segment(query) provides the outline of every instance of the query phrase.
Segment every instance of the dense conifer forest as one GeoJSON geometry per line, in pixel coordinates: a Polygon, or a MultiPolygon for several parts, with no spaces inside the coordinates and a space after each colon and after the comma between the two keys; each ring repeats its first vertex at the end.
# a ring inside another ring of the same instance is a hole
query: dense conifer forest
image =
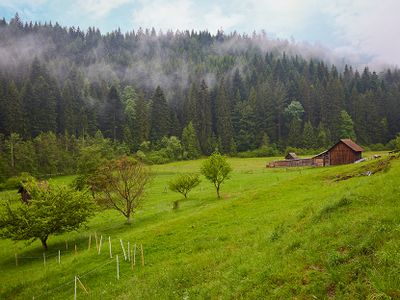
{"type": "Polygon", "coordinates": [[[358,70],[349,65],[332,65],[317,57],[312,57],[293,50],[287,42],[268,39],[264,33],[248,35],[188,31],[166,32],[144,29],[123,33],[119,30],[104,34],[94,27],[85,31],[72,27],[63,27],[56,23],[23,23],[17,15],[9,21],[0,20],[0,166],[1,179],[23,171],[39,174],[75,171],[79,166],[74,157],[95,153],[94,145],[108,155],[115,153],[133,153],[158,163],[170,159],[195,158],[202,154],[209,154],[216,148],[228,154],[264,149],[263,155],[285,150],[287,146],[308,149],[318,149],[326,147],[339,138],[350,137],[363,145],[386,144],[400,132],[400,70],[390,69],[377,73],[367,68],[358,70]]]}

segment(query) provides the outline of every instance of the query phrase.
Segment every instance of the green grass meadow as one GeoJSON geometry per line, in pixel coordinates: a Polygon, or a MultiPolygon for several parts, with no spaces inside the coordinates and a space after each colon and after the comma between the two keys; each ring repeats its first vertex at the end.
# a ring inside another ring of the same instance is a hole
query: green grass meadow
{"type": "MultiPolygon", "coordinates": [[[[74,299],[74,275],[79,276],[88,293],[78,286],[77,299],[400,299],[400,158],[390,160],[390,167],[371,176],[360,176],[338,181],[337,175],[349,174],[358,175],[376,164],[376,159],[359,164],[320,168],[265,168],[266,163],[273,158],[229,159],[234,171],[231,178],[222,185],[222,199],[217,199],[213,185],[205,180],[189,194],[189,199],[181,202],[178,210],[172,210],[172,202],[183,197],[166,189],[168,181],[179,172],[199,172],[202,160],[179,162],[163,165],[152,166],[153,178],[142,207],[136,212],[132,225],[126,225],[123,216],[112,210],[98,212],[87,225],[78,232],[49,237],[45,266],[40,241],[30,244],[0,239],[0,299],[74,299]],[[136,253],[136,266],[124,260],[120,240],[126,245],[143,245],[145,265],[142,266],[139,248],[136,253]],[[102,252],[97,254],[94,236],[95,231],[98,239],[103,236],[102,252]],[[120,279],[117,281],[115,257],[118,253],[120,264],[120,279]],[[109,258],[108,239],[110,235],[112,243],[113,259],[109,258]],[[92,236],[91,249],[88,249],[89,234],[92,236]],[[61,264],[58,263],[58,250],[61,250],[61,264]]],[[[0,193],[1,202],[11,198],[19,201],[15,190],[0,193]]],[[[73,176],[50,179],[55,183],[71,183],[73,176]]]]}

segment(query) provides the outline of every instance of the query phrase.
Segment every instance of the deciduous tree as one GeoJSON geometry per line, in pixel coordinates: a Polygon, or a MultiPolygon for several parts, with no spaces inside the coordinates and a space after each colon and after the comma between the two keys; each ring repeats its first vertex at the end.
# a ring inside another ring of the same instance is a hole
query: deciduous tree
{"type": "Polygon", "coordinates": [[[217,195],[220,199],[220,187],[223,182],[228,179],[231,172],[232,168],[227,161],[226,157],[215,151],[202,165],[201,169],[201,173],[212,183],[216,189],[217,195]]]}
{"type": "Polygon", "coordinates": [[[95,193],[95,198],[100,205],[107,208],[111,208],[116,210],[126,217],[128,225],[131,221],[132,214],[134,214],[141,204],[144,198],[145,189],[150,180],[150,169],[142,163],[126,156],[117,160],[113,160],[99,167],[93,176],[89,180],[89,184],[95,193]]]}

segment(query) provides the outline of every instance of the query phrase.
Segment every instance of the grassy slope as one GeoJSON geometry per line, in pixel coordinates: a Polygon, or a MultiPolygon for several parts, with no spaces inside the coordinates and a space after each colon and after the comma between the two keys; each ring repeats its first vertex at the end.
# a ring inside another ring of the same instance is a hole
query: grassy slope
{"type": "MultiPolygon", "coordinates": [[[[169,179],[177,172],[198,170],[202,161],[182,162],[153,167],[155,176],[145,204],[137,214],[133,225],[127,226],[121,216],[112,210],[100,213],[89,223],[89,228],[80,232],[49,238],[49,255],[55,255],[59,248],[63,251],[62,264],[58,265],[54,256],[50,257],[45,269],[41,258],[20,258],[19,267],[15,266],[14,254],[17,247],[20,257],[40,257],[42,254],[39,241],[27,247],[22,242],[15,245],[9,241],[0,241],[0,298],[40,299],[39,295],[49,292],[43,299],[65,299],[73,296],[72,280],[75,274],[82,275],[82,281],[90,290],[92,299],[221,298],[305,298],[365,298],[369,296],[375,299],[400,298],[400,278],[398,274],[400,267],[400,160],[394,160],[389,170],[369,177],[359,177],[337,182],[331,180],[334,175],[357,169],[360,165],[323,168],[293,169],[265,169],[265,159],[230,159],[234,169],[233,177],[222,187],[223,200],[217,200],[211,185],[204,180],[189,196],[189,200],[181,203],[179,211],[171,211],[171,202],[181,196],[163,190],[169,179]],[[115,262],[108,258],[108,249],[104,245],[101,255],[97,255],[94,249],[87,251],[88,235],[96,230],[98,235],[111,236],[115,254],[123,255],[117,239],[144,244],[146,267],[137,266],[132,273],[129,263],[121,262],[121,280],[116,281],[115,262]],[[69,251],[76,240],[78,254],[65,253],[65,239],[69,240],[69,251]],[[84,274],[99,266],[92,273],[84,274]]],[[[72,177],[55,179],[59,182],[69,182],[72,177]]],[[[79,289],[78,297],[90,299],[79,289]]]]}

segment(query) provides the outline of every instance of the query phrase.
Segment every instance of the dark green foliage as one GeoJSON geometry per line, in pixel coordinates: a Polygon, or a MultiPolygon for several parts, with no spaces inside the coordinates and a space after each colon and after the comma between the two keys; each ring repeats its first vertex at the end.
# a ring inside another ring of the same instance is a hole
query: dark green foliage
{"type": "Polygon", "coordinates": [[[224,153],[229,153],[233,150],[231,147],[232,145],[233,131],[231,119],[231,110],[230,105],[227,94],[225,88],[224,81],[221,81],[219,86],[218,93],[216,99],[216,130],[221,142],[221,148],[220,150],[224,153]]]}
{"type": "Polygon", "coordinates": [[[158,86],[155,91],[153,98],[152,97],[151,118],[150,141],[154,143],[158,142],[165,136],[169,135],[170,121],[169,108],[165,98],[164,93],[160,87],[158,86]]]}
{"type": "Polygon", "coordinates": [[[195,159],[199,157],[200,155],[200,147],[195,130],[191,121],[183,130],[182,135],[182,142],[184,154],[183,156],[186,158],[191,159],[195,159]]]}
{"type": "MultiPolygon", "coordinates": [[[[257,46],[259,40],[268,43],[261,34],[253,37],[220,33],[213,35],[203,32],[157,34],[154,30],[140,30],[123,35],[119,30],[102,35],[98,29],[90,28],[86,33],[78,29],[46,24],[23,24],[19,18],[13,18],[9,23],[1,21],[0,39],[10,45],[15,42],[23,45],[26,38],[41,41],[46,51],[37,57],[28,57],[25,62],[13,61],[0,71],[0,133],[9,136],[15,132],[25,140],[50,131],[58,135],[70,135],[84,140],[101,130],[104,136],[116,142],[124,142],[131,152],[136,152],[142,142],[150,140],[154,151],[159,149],[163,136],[181,136],[184,128],[192,121],[200,147],[200,154],[211,154],[216,148],[224,153],[257,151],[260,147],[263,134],[268,134],[271,143],[283,150],[286,146],[313,148],[329,147],[344,135],[354,138],[363,145],[385,144],[400,132],[400,88],[400,70],[388,70],[378,75],[367,68],[360,73],[347,66],[343,70],[335,65],[331,67],[319,60],[307,60],[299,56],[288,56],[278,47],[274,47],[268,52],[257,46]],[[233,51],[230,45],[238,43],[244,46],[233,51]],[[352,119],[354,134],[345,123],[352,119]],[[341,118],[342,110],[348,113],[345,119],[341,118]]],[[[0,162],[0,167],[4,169],[4,162],[0,162]]]]}
{"type": "Polygon", "coordinates": [[[33,241],[37,239],[41,240],[44,250],[47,250],[47,240],[50,235],[57,234],[78,229],[93,214],[93,206],[88,191],[77,191],[65,186],[53,187],[54,186],[40,185],[36,181],[31,181],[23,185],[33,198],[27,203],[20,203],[16,205],[7,204],[0,213],[0,236],[15,240],[24,240],[33,241]]]}

